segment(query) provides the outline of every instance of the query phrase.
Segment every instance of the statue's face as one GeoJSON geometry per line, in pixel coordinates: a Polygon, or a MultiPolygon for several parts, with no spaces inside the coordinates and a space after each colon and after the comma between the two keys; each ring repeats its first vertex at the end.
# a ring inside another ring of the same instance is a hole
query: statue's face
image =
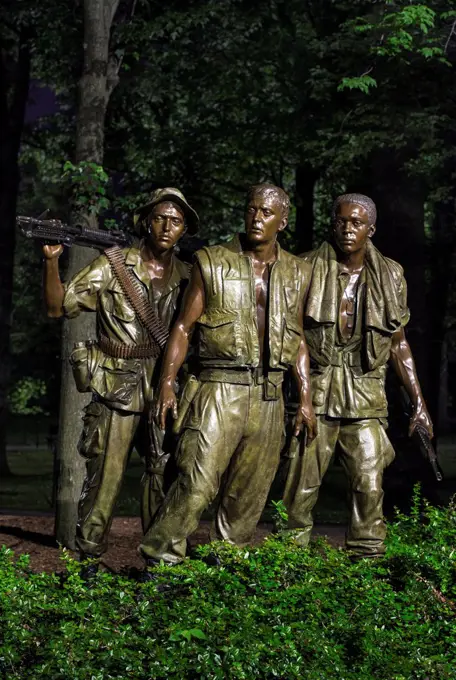
{"type": "Polygon", "coordinates": [[[149,232],[147,240],[152,246],[162,251],[169,250],[174,247],[179,239],[185,231],[185,224],[183,212],[179,206],[169,201],[164,201],[154,206],[151,212],[146,219],[149,232]]]}
{"type": "Polygon", "coordinates": [[[287,224],[287,219],[283,216],[281,204],[278,197],[273,192],[255,193],[250,199],[246,207],[245,216],[245,229],[248,240],[253,243],[266,243],[274,240],[278,232],[284,230],[287,224]]]}
{"type": "Polygon", "coordinates": [[[333,233],[335,242],[338,248],[344,253],[348,254],[355,253],[365,248],[368,240],[375,233],[375,225],[370,225],[367,210],[363,207],[354,203],[343,203],[337,208],[336,218],[333,227],[333,233]]]}

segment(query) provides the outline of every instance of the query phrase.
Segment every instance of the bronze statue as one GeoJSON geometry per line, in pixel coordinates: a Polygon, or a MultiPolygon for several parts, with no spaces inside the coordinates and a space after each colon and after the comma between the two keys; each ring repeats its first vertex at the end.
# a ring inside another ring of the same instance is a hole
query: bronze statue
{"type": "Polygon", "coordinates": [[[277,234],[286,227],[290,201],[282,189],[268,184],[251,187],[248,195],[245,214],[245,234],[235,236],[228,243],[199,250],[181,311],[171,333],[164,359],[156,415],[164,429],[168,410],[177,416],[177,404],[173,386],[176,375],[188,351],[189,336],[196,326],[199,369],[185,389],[180,403],[187,409],[176,455],[178,474],[140,548],[149,567],[161,559],[168,563],[178,563],[186,555],[186,538],[197,528],[200,516],[220,492],[212,537],[243,545],[251,538],[262,511],[279,462],[284,416],[282,385],[284,372],[292,366],[298,384],[300,399],[295,428],[297,434],[304,424],[310,441],[315,437],[315,418],[310,400],[308,354],[302,330],[303,307],[310,277],[310,265],[281,249],[277,242],[277,234]]]}
{"type": "Polygon", "coordinates": [[[432,438],[432,424],[421,391],[411,350],[405,336],[404,328],[409,319],[405,280],[399,264],[381,254],[370,241],[376,230],[376,206],[369,197],[358,194],[348,194],[337,197],[332,210],[332,239],[302,257],[312,268],[312,276],[306,308],[304,329],[310,355],[312,399],[318,422],[318,436],[305,453],[292,459],[286,485],[284,500],[289,513],[289,528],[297,530],[296,541],[307,546],[312,528],[312,510],[317,500],[320,485],[337,444],[350,487],[350,520],[346,540],[347,548],[360,556],[377,556],[384,553],[385,526],[382,511],[383,492],[382,485],[383,471],[394,459],[394,451],[386,433],[387,404],[384,386],[387,361],[391,362],[415,409],[410,424],[410,435],[418,425],[424,427],[432,438]]]}
{"type": "Polygon", "coordinates": [[[176,315],[189,275],[189,266],[177,258],[173,252],[177,243],[186,230],[194,234],[198,227],[198,216],[178,189],[167,188],[154,191],[148,203],[141,208],[136,216],[142,238],[139,245],[121,249],[117,245],[106,251],[64,285],[60,280],[57,259],[64,248],[60,245],[44,245],[45,264],[45,297],[49,316],[73,318],[83,311],[97,312],[97,342],[80,343],[70,357],[79,391],[91,391],[93,396],[83,415],[83,429],[78,448],[87,461],[87,473],[80,500],[76,542],[82,556],[98,558],[104,553],[115,504],[129,456],[134,445],[145,460],[146,470],[143,478],[141,510],[143,530],[147,530],[164,496],[165,490],[164,473],[169,454],[163,450],[164,433],[153,421],[150,409],[158,379],[157,358],[168,334],[168,329],[176,315]]]}

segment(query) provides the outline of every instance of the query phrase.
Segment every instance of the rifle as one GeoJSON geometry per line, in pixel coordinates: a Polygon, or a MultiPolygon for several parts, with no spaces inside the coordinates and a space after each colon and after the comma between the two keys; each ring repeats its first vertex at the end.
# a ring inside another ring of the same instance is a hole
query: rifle
{"type": "Polygon", "coordinates": [[[439,464],[435,450],[433,446],[426,428],[420,425],[417,425],[412,436],[419,448],[422,455],[429,463],[435,476],[436,481],[443,481],[443,473],[439,464]]]}
{"type": "Polygon", "coordinates": [[[134,239],[134,235],[119,230],[109,231],[88,228],[79,224],[72,226],[68,225],[57,219],[45,219],[22,216],[16,216],[16,223],[23,235],[28,238],[38,239],[46,244],[62,244],[69,247],[75,245],[90,247],[100,250],[104,250],[114,245],[121,247],[125,247],[131,245],[134,239]]]}
{"type": "MultiPolygon", "coordinates": [[[[443,473],[438,460],[437,456],[427,429],[423,425],[417,424],[412,435],[412,440],[417,446],[423,458],[431,467],[437,482],[443,481],[443,473]]],[[[404,409],[408,417],[410,418],[413,410],[412,405],[407,393],[403,387],[400,388],[402,401],[404,405],[404,409]]]]}

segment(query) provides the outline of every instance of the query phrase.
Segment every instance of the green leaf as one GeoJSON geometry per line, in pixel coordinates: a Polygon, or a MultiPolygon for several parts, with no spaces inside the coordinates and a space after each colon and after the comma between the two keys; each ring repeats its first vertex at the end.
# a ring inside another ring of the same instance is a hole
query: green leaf
{"type": "Polygon", "coordinates": [[[363,75],[363,76],[348,78],[347,77],[343,78],[337,89],[338,91],[342,91],[346,89],[351,89],[349,90],[357,89],[366,94],[368,94],[371,88],[377,87],[377,83],[375,79],[368,75],[363,75]]]}

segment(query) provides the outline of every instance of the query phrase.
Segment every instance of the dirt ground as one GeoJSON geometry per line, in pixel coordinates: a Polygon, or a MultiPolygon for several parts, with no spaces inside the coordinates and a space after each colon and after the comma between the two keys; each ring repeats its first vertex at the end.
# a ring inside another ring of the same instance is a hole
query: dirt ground
{"type": "MultiPolygon", "coordinates": [[[[22,554],[30,554],[30,565],[33,571],[62,571],[63,566],[60,557],[59,549],[53,536],[54,520],[53,515],[0,515],[0,545],[5,545],[14,550],[17,555],[22,554]]],[[[140,518],[116,517],[113,522],[109,542],[109,548],[102,561],[104,568],[114,572],[126,571],[143,568],[143,563],[136,551],[142,537],[140,518]]],[[[344,540],[344,527],[333,525],[320,525],[315,527],[314,535],[325,535],[333,545],[342,545],[344,540]]],[[[209,542],[210,522],[201,522],[199,528],[189,539],[192,546],[209,542]]],[[[257,529],[253,543],[258,544],[272,531],[272,525],[260,524],[257,529]]]]}

